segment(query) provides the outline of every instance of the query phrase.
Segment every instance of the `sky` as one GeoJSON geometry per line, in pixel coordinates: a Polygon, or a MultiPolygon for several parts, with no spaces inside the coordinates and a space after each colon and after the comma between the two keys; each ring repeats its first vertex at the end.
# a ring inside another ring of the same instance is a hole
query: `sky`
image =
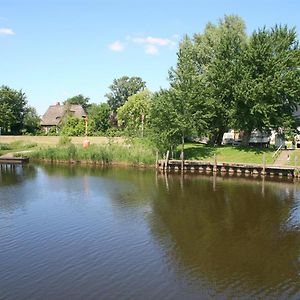
{"type": "Polygon", "coordinates": [[[203,31],[205,26],[209,22],[217,23],[219,19],[229,14],[238,15],[244,19],[249,34],[262,26],[270,27],[276,24],[286,24],[290,27],[296,27],[299,37],[300,27],[300,0],[294,0],[177,0],[109,0],[0,0],[0,84],[23,91],[27,97],[28,104],[36,108],[41,116],[49,106],[81,93],[90,98],[92,103],[106,102],[105,96],[114,79],[123,76],[140,76],[146,83],[148,88],[153,92],[168,86],[168,70],[176,64],[176,52],[180,41],[185,34],[192,35],[203,31]]]}

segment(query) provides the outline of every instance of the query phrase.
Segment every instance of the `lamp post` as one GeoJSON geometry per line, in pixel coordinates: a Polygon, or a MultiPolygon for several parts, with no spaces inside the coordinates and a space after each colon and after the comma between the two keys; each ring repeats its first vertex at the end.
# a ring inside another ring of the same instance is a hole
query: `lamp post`
{"type": "Polygon", "coordinates": [[[83,146],[84,148],[88,148],[90,144],[90,142],[87,137],[88,133],[88,118],[87,116],[84,118],[85,122],[85,138],[83,142],[83,146]]]}
{"type": "Polygon", "coordinates": [[[143,139],[144,133],[144,117],[145,117],[143,113],[142,112],[141,119],[142,133],[141,135],[143,139]]]}

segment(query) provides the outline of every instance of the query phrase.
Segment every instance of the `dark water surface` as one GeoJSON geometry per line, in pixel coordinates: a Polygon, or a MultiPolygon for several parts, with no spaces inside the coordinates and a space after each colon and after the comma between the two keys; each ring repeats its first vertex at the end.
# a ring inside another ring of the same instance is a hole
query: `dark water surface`
{"type": "Polygon", "coordinates": [[[197,176],[187,176],[182,180],[180,176],[158,177],[155,172],[127,169],[99,169],[63,166],[29,166],[4,169],[0,170],[0,299],[229,299],[249,299],[300,298],[300,185],[287,182],[274,182],[258,180],[197,176]]]}

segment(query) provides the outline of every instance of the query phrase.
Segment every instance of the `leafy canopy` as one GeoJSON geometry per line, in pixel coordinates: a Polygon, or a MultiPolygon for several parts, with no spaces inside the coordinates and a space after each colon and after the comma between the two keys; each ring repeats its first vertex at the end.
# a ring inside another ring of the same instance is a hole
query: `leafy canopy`
{"type": "Polygon", "coordinates": [[[129,97],[139,92],[144,90],[146,87],[146,83],[139,77],[133,77],[123,76],[123,77],[116,79],[114,79],[112,85],[109,86],[110,92],[105,95],[108,100],[108,103],[114,113],[116,113],[118,108],[122,106],[127,101],[129,97]]]}

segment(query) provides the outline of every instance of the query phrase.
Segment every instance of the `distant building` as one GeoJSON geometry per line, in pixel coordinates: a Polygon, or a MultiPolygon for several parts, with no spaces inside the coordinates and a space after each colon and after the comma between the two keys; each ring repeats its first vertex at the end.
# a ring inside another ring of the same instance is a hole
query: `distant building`
{"type": "Polygon", "coordinates": [[[41,122],[41,126],[47,134],[51,128],[56,128],[56,129],[60,126],[62,121],[63,121],[64,117],[68,115],[79,118],[86,118],[87,114],[81,105],[75,104],[62,105],[58,102],[56,103],[58,104],[49,106],[49,107],[43,116],[41,122]]]}

